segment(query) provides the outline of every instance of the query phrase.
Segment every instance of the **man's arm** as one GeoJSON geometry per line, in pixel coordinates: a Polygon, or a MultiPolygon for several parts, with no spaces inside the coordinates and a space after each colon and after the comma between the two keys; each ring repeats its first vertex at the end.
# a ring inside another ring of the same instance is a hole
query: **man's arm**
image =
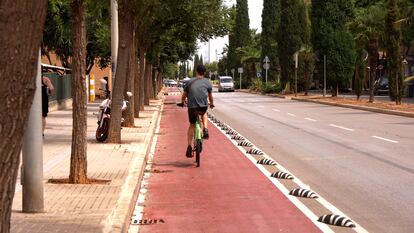
{"type": "Polygon", "coordinates": [[[188,95],[186,91],[184,91],[182,95],[181,102],[182,103],[184,103],[188,95]]]}
{"type": "Polygon", "coordinates": [[[209,102],[211,107],[213,108],[214,106],[213,97],[212,92],[209,92],[208,95],[209,102]]]}

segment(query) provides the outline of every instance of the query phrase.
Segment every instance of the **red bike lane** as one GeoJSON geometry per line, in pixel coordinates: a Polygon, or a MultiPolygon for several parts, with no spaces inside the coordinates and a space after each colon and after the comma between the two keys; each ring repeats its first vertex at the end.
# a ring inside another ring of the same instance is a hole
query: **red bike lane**
{"type": "Polygon", "coordinates": [[[163,109],[153,162],[153,168],[147,189],[143,219],[162,219],[163,221],[156,224],[140,226],[139,232],[239,232],[321,232],[318,228],[265,177],[215,126],[209,123],[210,139],[203,142],[203,151],[201,155],[201,167],[195,167],[194,158],[185,158],[186,143],[186,136],[188,124],[187,110],[176,106],[174,102],[179,100],[180,96],[166,96],[166,103],[163,109]]]}

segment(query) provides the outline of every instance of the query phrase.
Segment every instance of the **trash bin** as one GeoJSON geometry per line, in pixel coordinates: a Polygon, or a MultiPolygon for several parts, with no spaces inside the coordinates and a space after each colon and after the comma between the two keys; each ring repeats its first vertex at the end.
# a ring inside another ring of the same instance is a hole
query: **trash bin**
{"type": "Polygon", "coordinates": [[[409,82],[411,83],[408,83],[408,96],[406,97],[413,98],[414,94],[414,84],[413,82],[409,82]]]}

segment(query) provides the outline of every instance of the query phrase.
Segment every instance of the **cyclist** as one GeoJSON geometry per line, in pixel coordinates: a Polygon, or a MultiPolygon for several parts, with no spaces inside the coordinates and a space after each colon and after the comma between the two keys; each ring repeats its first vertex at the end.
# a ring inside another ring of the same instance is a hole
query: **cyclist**
{"type": "Polygon", "coordinates": [[[212,86],[209,80],[204,77],[206,69],[203,65],[198,65],[196,69],[197,73],[196,77],[188,81],[184,88],[184,92],[182,97],[181,107],[187,98],[188,114],[190,124],[187,133],[188,144],[186,152],[186,156],[190,158],[192,157],[192,143],[194,135],[195,125],[198,115],[202,115],[203,131],[203,138],[208,140],[209,136],[207,127],[208,119],[206,111],[207,111],[209,103],[211,108],[214,108],[212,92],[212,86]]]}

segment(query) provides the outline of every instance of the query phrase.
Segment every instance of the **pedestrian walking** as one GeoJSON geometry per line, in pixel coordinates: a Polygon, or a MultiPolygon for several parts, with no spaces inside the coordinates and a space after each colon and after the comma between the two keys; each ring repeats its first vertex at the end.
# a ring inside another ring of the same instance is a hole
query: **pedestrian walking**
{"type": "Polygon", "coordinates": [[[42,84],[41,88],[42,96],[42,134],[44,137],[44,133],[46,125],[46,118],[48,114],[49,110],[49,97],[52,92],[53,90],[54,92],[54,88],[51,81],[48,77],[44,76],[42,76],[42,84]]]}

